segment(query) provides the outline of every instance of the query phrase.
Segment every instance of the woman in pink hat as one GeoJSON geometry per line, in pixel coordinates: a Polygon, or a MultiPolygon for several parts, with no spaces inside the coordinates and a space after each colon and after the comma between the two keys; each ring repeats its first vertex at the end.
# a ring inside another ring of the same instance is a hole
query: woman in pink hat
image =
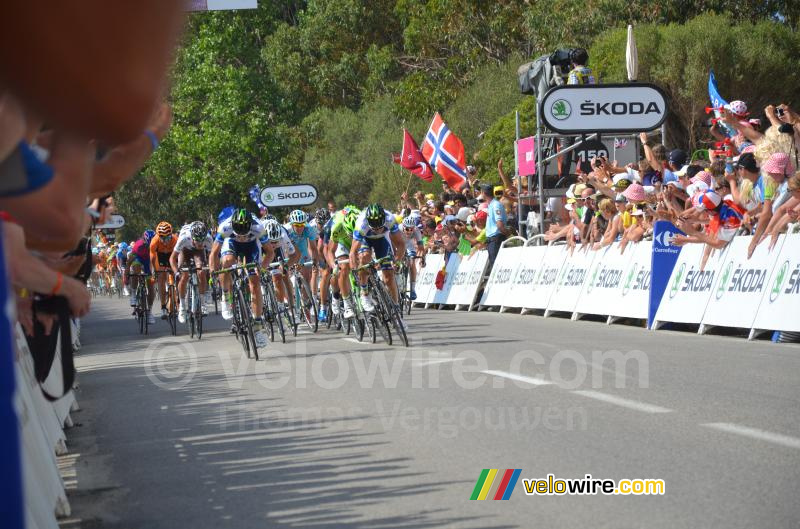
{"type": "Polygon", "coordinates": [[[794,171],[788,154],[781,152],[773,153],[762,168],[762,176],[758,179],[756,186],[763,202],[761,210],[757,217],[757,222],[754,235],[748,249],[748,258],[752,255],[756,247],[764,238],[773,215],[780,205],[789,198],[787,179],[794,171]]]}

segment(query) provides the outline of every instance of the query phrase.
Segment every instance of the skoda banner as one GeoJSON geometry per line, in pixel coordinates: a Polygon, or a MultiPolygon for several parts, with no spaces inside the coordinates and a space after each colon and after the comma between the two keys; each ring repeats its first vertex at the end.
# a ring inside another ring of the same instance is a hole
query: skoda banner
{"type": "Polygon", "coordinates": [[[674,236],[678,234],[683,235],[685,234],[669,221],[659,220],[654,225],[653,233],[652,260],[651,264],[650,297],[648,315],[648,327],[651,327],[676,263],[682,248],[672,244],[674,236]]]}
{"type": "MultiPolygon", "coordinates": [[[[762,330],[800,331],[800,274],[800,233],[790,235],[782,235],[782,240],[776,246],[772,253],[773,264],[772,272],[764,285],[764,295],[755,317],[753,328],[762,330]],[[776,250],[780,250],[779,254],[775,254],[776,250]]],[[[764,241],[760,246],[767,246],[768,242],[764,241]]]]}
{"type": "Polygon", "coordinates": [[[186,10],[189,11],[213,11],[228,10],[251,9],[255,9],[258,7],[257,0],[188,0],[186,10]]]}
{"type": "Polygon", "coordinates": [[[261,202],[266,206],[270,208],[293,206],[300,206],[313,204],[316,200],[318,195],[317,189],[313,185],[307,184],[297,184],[295,185],[273,186],[262,189],[260,196],[261,202]]]}
{"type": "Polygon", "coordinates": [[[667,101],[664,92],[655,85],[643,83],[630,84],[586,85],[564,85],[552,88],[546,93],[541,102],[542,116],[547,127],[559,133],[566,134],[593,133],[632,133],[657,129],[667,118],[667,101]]]}

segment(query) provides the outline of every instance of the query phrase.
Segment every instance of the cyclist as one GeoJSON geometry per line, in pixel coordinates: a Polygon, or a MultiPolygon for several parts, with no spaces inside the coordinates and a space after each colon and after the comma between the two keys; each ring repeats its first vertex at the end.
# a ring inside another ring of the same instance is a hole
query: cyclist
{"type": "Polygon", "coordinates": [[[287,276],[282,268],[294,266],[300,260],[300,254],[295,245],[291,240],[286,230],[275,218],[267,219],[264,223],[266,235],[273,252],[273,257],[269,262],[276,263],[281,263],[282,267],[271,268],[270,272],[275,289],[279,304],[284,302],[290,304],[293,294],[292,289],[287,276]]]}
{"type": "Polygon", "coordinates": [[[409,216],[402,220],[403,231],[402,231],[404,240],[406,247],[406,254],[408,258],[408,263],[410,290],[409,297],[412,301],[416,299],[415,285],[417,272],[417,264],[415,260],[419,253],[422,263],[424,267],[424,260],[425,250],[422,240],[422,236],[417,226],[417,222],[419,221],[419,217],[409,216]]]}
{"type": "MultiPolygon", "coordinates": [[[[243,258],[245,262],[260,265],[262,261],[271,262],[274,253],[266,238],[264,225],[245,209],[238,209],[219,225],[209,258],[211,270],[219,269],[218,256],[221,252],[221,263],[224,268],[228,268],[236,263],[239,258],[243,258]]],[[[254,320],[253,327],[257,347],[265,347],[268,339],[263,331],[263,303],[257,268],[248,270],[248,280],[251,296],[251,303],[254,320]]],[[[221,303],[222,317],[229,321],[233,316],[231,308],[231,281],[228,274],[223,274],[220,280],[223,292],[221,303]]]]}
{"type": "Polygon", "coordinates": [[[156,226],[156,235],[150,243],[150,258],[152,269],[157,277],[159,295],[161,302],[161,318],[166,319],[168,314],[167,311],[167,282],[166,273],[157,273],[160,272],[167,272],[170,268],[170,256],[177,242],[177,239],[170,223],[163,221],[156,226]]]}
{"type": "MultiPolygon", "coordinates": [[[[393,255],[395,261],[399,261],[405,251],[405,244],[393,214],[376,203],[372,203],[363,210],[356,221],[356,228],[353,234],[353,244],[350,250],[350,260],[362,266],[372,261],[373,257],[377,260],[393,255]],[[360,261],[355,261],[357,255],[360,261]]],[[[381,266],[383,278],[393,300],[398,302],[398,291],[395,279],[393,262],[384,262],[381,266]]],[[[374,311],[374,305],[367,290],[368,270],[362,270],[358,278],[361,289],[361,296],[362,306],[365,311],[374,311]]]]}
{"type": "Polygon", "coordinates": [[[118,272],[122,278],[123,290],[123,296],[129,296],[130,294],[128,287],[129,281],[127,267],[127,259],[130,248],[127,242],[120,242],[117,254],[117,268],[118,272]]]}
{"type": "MultiPolygon", "coordinates": [[[[320,307],[318,319],[322,322],[327,321],[328,315],[325,307],[328,301],[330,280],[332,269],[326,265],[329,259],[327,255],[332,225],[332,218],[330,213],[327,209],[319,208],[315,213],[314,226],[319,235],[317,243],[318,267],[318,285],[319,291],[320,307]]],[[[331,304],[331,309],[334,314],[338,314],[339,305],[338,302],[331,304]]]]}
{"type": "Polygon", "coordinates": [[[318,261],[317,244],[318,236],[316,230],[308,225],[308,216],[301,210],[297,209],[292,211],[289,216],[289,222],[284,225],[290,239],[299,250],[302,267],[301,272],[305,280],[311,285],[311,267],[304,264],[309,261],[315,266],[318,261]]]}
{"type": "Polygon", "coordinates": [[[207,284],[206,272],[202,269],[207,260],[207,254],[212,248],[212,239],[204,223],[200,221],[196,221],[182,227],[179,233],[177,242],[170,257],[170,265],[175,275],[180,277],[178,282],[179,306],[178,320],[184,324],[186,319],[186,291],[189,278],[189,272],[180,272],[184,262],[190,259],[194,261],[198,276],[200,293],[202,297],[201,308],[203,314],[207,314],[207,305],[210,301],[206,290],[207,284]]]}
{"type": "MultiPolygon", "coordinates": [[[[142,233],[142,237],[133,244],[127,257],[128,269],[129,273],[134,274],[144,273],[149,276],[151,273],[151,264],[149,250],[151,242],[155,237],[155,232],[149,229],[142,233]]],[[[148,293],[148,307],[150,310],[148,317],[148,324],[153,325],[155,321],[152,310],[155,294],[153,283],[146,278],[144,278],[148,293]]],[[[130,304],[134,308],[137,303],[135,293],[138,287],[138,283],[139,277],[130,277],[131,293],[130,304]]]]}
{"type": "Polygon", "coordinates": [[[117,258],[118,248],[118,244],[115,243],[110,246],[106,257],[106,266],[107,284],[109,287],[109,291],[114,285],[117,288],[121,289],[120,281],[117,280],[118,272],[118,263],[117,258]]]}
{"type": "Polygon", "coordinates": [[[360,210],[354,206],[348,205],[334,215],[332,222],[331,232],[327,255],[332,270],[338,270],[337,279],[333,281],[334,298],[333,305],[338,305],[338,296],[342,295],[344,308],[343,318],[351,318],[355,315],[351,292],[350,278],[351,268],[349,256],[353,241],[353,235],[360,210]]]}

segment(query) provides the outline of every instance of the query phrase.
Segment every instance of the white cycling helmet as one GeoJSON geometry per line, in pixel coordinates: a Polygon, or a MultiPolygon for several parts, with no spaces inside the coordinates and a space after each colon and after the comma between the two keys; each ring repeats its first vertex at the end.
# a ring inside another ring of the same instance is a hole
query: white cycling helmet
{"type": "Polygon", "coordinates": [[[307,222],[307,215],[302,210],[296,209],[291,212],[289,216],[289,222],[293,224],[302,224],[307,222]]]}
{"type": "Polygon", "coordinates": [[[282,235],[282,229],[279,223],[275,219],[270,219],[264,224],[267,238],[271,241],[276,241],[280,239],[282,235]]]}
{"type": "Polygon", "coordinates": [[[405,218],[404,218],[402,222],[403,227],[408,228],[415,228],[417,225],[417,218],[413,216],[409,216],[405,218]]]}

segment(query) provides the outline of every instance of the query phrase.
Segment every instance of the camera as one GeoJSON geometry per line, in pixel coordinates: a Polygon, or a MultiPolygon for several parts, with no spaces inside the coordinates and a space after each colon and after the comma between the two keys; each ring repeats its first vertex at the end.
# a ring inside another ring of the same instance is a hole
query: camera
{"type": "Polygon", "coordinates": [[[785,111],[783,108],[779,107],[776,108],[776,113],[777,117],[781,118],[782,117],[785,115],[785,111]]]}

